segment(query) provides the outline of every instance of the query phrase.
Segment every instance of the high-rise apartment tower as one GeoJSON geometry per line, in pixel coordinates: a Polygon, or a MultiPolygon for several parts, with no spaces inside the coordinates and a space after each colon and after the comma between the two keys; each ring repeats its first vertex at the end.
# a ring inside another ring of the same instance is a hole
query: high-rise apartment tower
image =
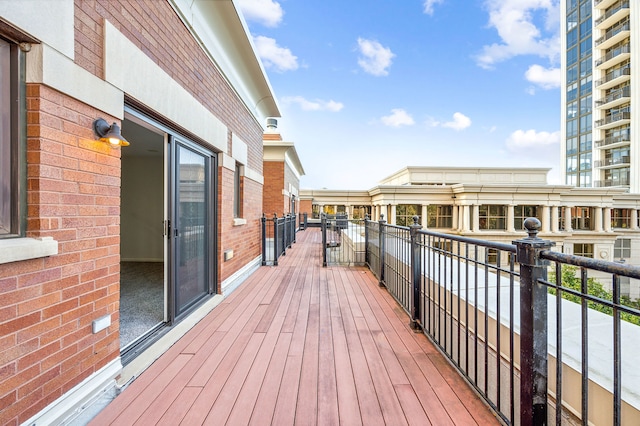
{"type": "Polygon", "coordinates": [[[640,192],[640,110],[640,69],[638,65],[640,58],[640,0],[561,0],[561,17],[564,22],[561,33],[563,82],[561,95],[562,99],[562,175],[566,184],[584,187],[623,187],[634,193],[640,192]]]}

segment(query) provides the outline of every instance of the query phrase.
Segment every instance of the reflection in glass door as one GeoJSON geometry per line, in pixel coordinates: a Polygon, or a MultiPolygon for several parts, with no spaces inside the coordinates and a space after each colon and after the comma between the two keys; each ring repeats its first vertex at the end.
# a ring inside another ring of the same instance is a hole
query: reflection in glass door
{"type": "Polygon", "coordinates": [[[211,210],[210,189],[210,166],[211,156],[178,142],[174,146],[174,215],[173,248],[175,317],[183,313],[209,292],[209,235],[211,210]]]}

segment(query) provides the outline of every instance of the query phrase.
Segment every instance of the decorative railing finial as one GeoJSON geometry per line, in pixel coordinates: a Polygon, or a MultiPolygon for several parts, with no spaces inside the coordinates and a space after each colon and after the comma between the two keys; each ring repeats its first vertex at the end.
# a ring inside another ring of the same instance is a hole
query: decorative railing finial
{"type": "Polygon", "coordinates": [[[541,223],[540,220],[535,217],[530,217],[526,219],[525,220],[523,224],[523,225],[528,234],[528,238],[533,239],[539,238],[537,236],[537,235],[541,227],[541,223]]]}

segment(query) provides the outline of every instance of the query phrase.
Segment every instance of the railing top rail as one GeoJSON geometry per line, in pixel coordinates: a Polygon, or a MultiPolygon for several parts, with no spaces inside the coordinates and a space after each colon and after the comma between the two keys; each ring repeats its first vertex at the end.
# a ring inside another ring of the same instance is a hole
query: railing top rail
{"type": "Polygon", "coordinates": [[[604,272],[632,278],[640,279],[640,267],[632,265],[601,260],[574,255],[566,254],[548,250],[542,250],[539,256],[543,259],[554,261],[580,267],[583,267],[604,272]]]}
{"type": "MultiPolygon", "coordinates": [[[[437,232],[426,229],[420,229],[417,233],[435,237],[457,241],[464,243],[487,247],[507,252],[515,253],[516,249],[515,245],[511,244],[490,241],[450,234],[437,232]]],[[[385,226],[409,231],[411,227],[385,224],[385,226]]],[[[377,223],[379,222],[367,220],[365,221],[369,223],[377,223]]]]}
{"type": "Polygon", "coordinates": [[[512,244],[496,242],[450,234],[436,232],[422,229],[422,230],[417,231],[421,234],[457,241],[464,243],[476,245],[496,249],[507,252],[516,252],[516,246],[512,244]]]}

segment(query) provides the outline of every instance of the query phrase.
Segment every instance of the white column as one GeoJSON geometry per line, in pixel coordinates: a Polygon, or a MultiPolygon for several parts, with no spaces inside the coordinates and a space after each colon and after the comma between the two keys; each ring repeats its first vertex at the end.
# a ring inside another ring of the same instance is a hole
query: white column
{"type": "Polygon", "coordinates": [[[458,206],[454,204],[452,210],[452,226],[453,230],[457,230],[460,229],[459,210],[459,206],[458,206]]]}
{"type": "Polygon", "coordinates": [[[604,230],[607,232],[612,232],[611,222],[612,210],[611,208],[607,207],[604,210],[604,230]]]}
{"type": "MultiPolygon", "coordinates": [[[[541,232],[549,232],[550,228],[550,207],[545,205],[546,206],[542,206],[541,217],[541,232]]],[[[556,213],[557,215],[557,211],[556,209],[556,213]]]]}
{"type": "Polygon", "coordinates": [[[515,232],[514,217],[514,210],[515,206],[511,204],[510,204],[508,205],[507,206],[507,231],[510,232],[515,232]]]}
{"type": "MultiPolygon", "coordinates": [[[[389,212],[388,205],[382,205],[381,208],[381,216],[384,215],[383,219],[387,222],[385,223],[390,223],[389,221],[389,217],[388,210],[389,212]]],[[[381,218],[382,220],[382,217],[381,218]]]]}
{"type": "Polygon", "coordinates": [[[427,228],[428,220],[428,205],[423,204],[421,209],[422,211],[421,216],[422,214],[421,224],[423,228],[427,228]]]}
{"type": "Polygon", "coordinates": [[[471,206],[472,210],[472,231],[477,232],[480,230],[479,225],[479,205],[473,205],[471,206]]]}
{"type": "Polygon", "coordinates": [[[602,232],[603,230],[603,214],[602,207],[594,207],[594,231],[598,232],[602,232]]]}
{"type": "Polygon", "coordinates": [[[388,222],[390,224],[396,225],[396,204],[393,204],[389,207],[391,207],[390,218],[388,222]]]}
{"type": "Polygon", "coordinates": [[[558,232],[559,230],[559,207],[557,206],[551,206],[551,232],[558,232]]]}
{"type": "Polygon", "coordinates": [[[572,226],[572,218],[571,209],[573,209],[569,206],[565,206],[567,207],[564,207],[564,230],[567,232],[571,232],[573,231],[572,226]]]}
{"type": "Polygon", "coordinates": [[[638,210],[634,208],[632,209],[631,210],[631,229],[634,230],[638,230],[638,210]]]}
{"type": "Polygon", "coordinates": [[[462,223],[461,230],[464,232],[469,232],[471,229],[471,212],[470,207],[469,205],[466,205],[462,206],[462,213],[460,219],[462,223]]]}

